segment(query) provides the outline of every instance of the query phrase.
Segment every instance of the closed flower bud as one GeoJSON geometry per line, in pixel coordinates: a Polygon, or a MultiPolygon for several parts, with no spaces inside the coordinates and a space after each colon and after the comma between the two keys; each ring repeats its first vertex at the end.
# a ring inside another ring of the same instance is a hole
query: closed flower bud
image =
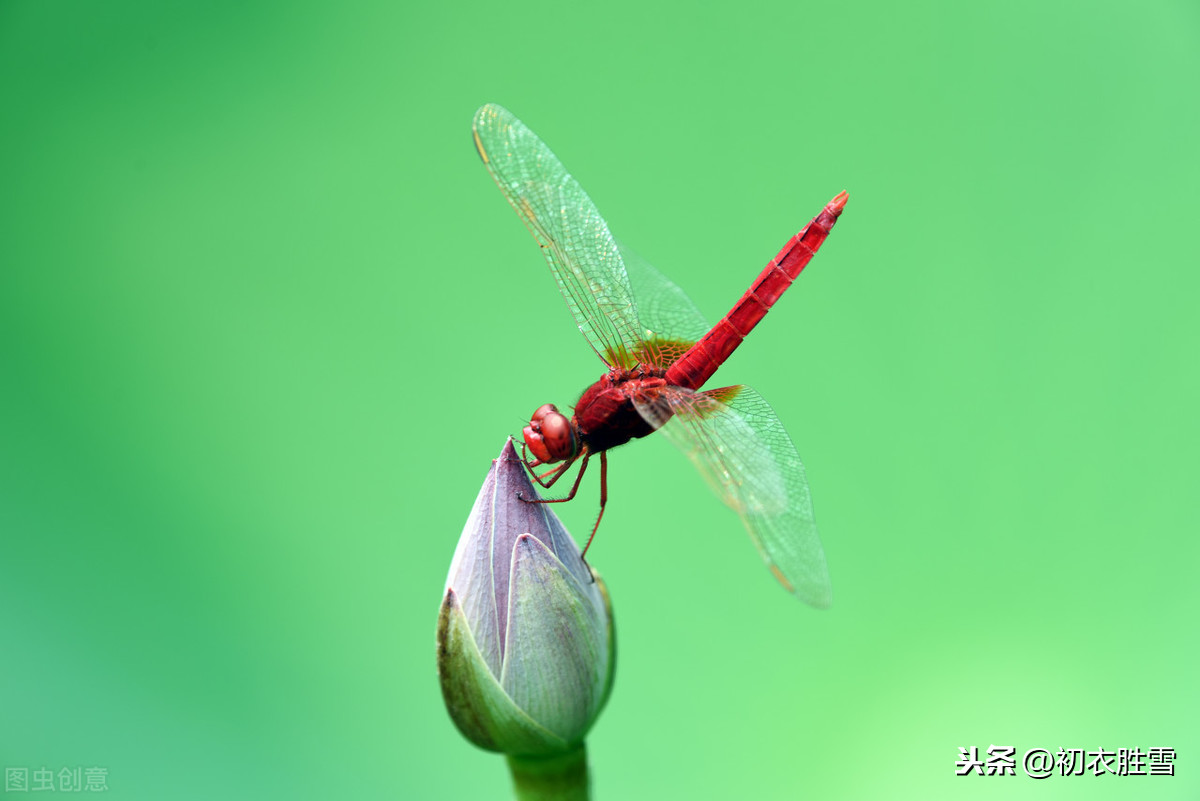
{"type": "Polygon", "coordinates": [[[482,748],[524,757],[548,757],[577,749],[603,707],[611,687],[615,646],[609,602],[603,585],[583,561],[577,545],[548,506],[524,501],[537,496],[510,438],[490,470],[459,541],[448,576],[437,629],[438,670],[447,710],[464,736],[482,748]]]}

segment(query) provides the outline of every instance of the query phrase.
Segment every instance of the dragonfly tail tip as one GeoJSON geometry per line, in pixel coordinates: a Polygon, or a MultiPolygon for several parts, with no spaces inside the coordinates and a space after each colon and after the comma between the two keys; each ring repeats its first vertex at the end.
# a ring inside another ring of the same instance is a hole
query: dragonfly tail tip
{"type": "Polygon", "coordinates": [[[844,208],[848,199],[848,193],[845,191],[841,191],[834,199],[830,201],[827,207],[830,212],[835,216],[840,214],[844,208]]]}

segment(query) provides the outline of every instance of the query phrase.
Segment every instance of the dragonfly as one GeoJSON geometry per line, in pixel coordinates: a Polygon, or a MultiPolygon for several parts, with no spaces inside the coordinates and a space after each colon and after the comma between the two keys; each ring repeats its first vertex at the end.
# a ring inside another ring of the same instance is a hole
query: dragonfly
{"type": "Polygon", "coordinates": [[[573,500],[591,458],[600,457],[600,512],[583,553],[590,547],[607,504],[607,451],[658,430],[688,457],[720,499],[738,515],[774,577],[800,600],[819,608],[830,606],[831,592],[827,565],[814,517],[810,490],[796,448],[774,411],[757,392],[742,384],[704,390],[703,386],[786,291],[822,245],[846,204],[847,192],[838,194],[772,258],[729,312],[712,327],[680,288],[615,240],[593,201],[544,142],[514,115],[499,105],[489,104],[478,109],[473,122],[474,143],[489,173],[534,237],[580,331],[602,361],[606,372],[580,395],[570,418],[551,403],[539,407],[523,430],[523,458],[532,477],[544,488],[551,487],[578,463],[576,480],[566,497],[524,499],[538,504],[573,500]]]}

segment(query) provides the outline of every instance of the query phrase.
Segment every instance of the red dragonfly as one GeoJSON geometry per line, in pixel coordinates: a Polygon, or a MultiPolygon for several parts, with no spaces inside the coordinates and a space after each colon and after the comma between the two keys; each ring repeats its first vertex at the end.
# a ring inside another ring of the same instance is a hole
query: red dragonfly
{"type": "Polygon", "coordinates": [[[728,314],[711,328],[682,290],[616,242],[593,202],[552,152],[530,129],[504,108],[490,103],[477,111],[473,127],[475,144],[488,170],[537,241],[578,327],[607,368],[605,374],[581,394],[570,420],[550,403],[538,408],[523,431],[527,466],[540,485],[549,488],[578,461],[578,475],[567,497],[536,502],[562,502],[574,497],[591,456],[600,455],[600,523],[607,497],[607,450],[659,430],[688,456],[720,498],[740,516],[767,565],[784,587],[812,606],[827,608],[831,599],[828,573],[802,463],[778,417],[757,392],[743,385],[701,389],[798,276],[828,235],[847,201],[842,191],[771,260],[728,314]],[[539,475],[536,468],[561,462],[558,466],[539,475]]]}

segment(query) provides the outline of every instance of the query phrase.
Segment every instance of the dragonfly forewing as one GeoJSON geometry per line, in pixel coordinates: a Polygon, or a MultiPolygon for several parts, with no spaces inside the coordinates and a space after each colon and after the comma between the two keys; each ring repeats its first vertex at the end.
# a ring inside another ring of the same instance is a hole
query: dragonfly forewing
{"type": "Polygon", "coordinates": [[[497,185],[537,240],[559,288],[582,333],[607,363],[632,368],[642,335],[637,310],[621,255],[611,233],[592,200],[542,140],[506,109],[490,103],[477,110],[473,127],[475,142],[481,156],[497,185]]]}

